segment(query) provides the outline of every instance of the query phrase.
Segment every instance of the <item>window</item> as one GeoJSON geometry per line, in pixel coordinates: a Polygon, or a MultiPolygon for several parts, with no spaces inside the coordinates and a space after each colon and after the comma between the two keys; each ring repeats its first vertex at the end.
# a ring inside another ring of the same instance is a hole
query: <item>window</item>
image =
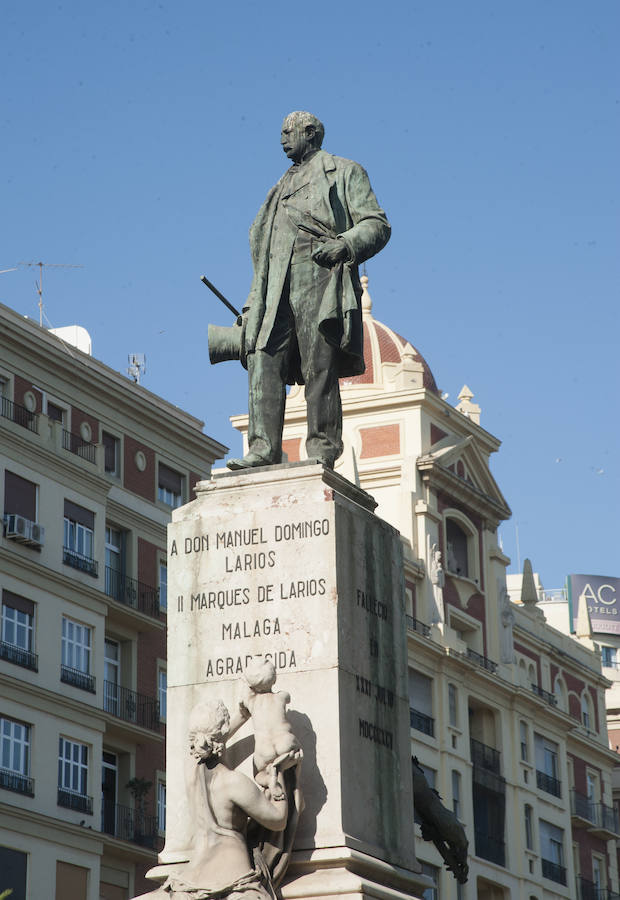
{"type": "Polygon", "coordinates": [[[92,638],[92,631],[91,627],[78,623],[64,616],[62,622],[62,652],[61,681],[94,693],[95,689],[95,679],[90,674],[92,638]]]}
{"type": "Polygon", "coordinates": [[[30,725],[7,718],[0,717],[0,788],[33,796],[33,783],[29,777],[30,765],[30,725]]]}
{"type": "Polygon", "coordinates": [[[104,661],[104,710],[115,715],[119,715],[120,671],[120,645],[117,641],[105,638],[104,661]]]}
{"type": "Polygon", "coordinates": [[[47,409],[47,415],[50,420],[59,422],[65,426],[66,420],[66,410],[62,407],[47,400],[46,411],[47,409]]]}
{"type": "Polygon", "coordinates": [[[439,896],[438,886],[439,882],[439,870],[437,867],[421,861],[422,874],[430,878],[434,886],[426,888],[422,895],[423,900],[438,900],[439,896]]]}
{"type": "Polygon", "coordinates": [[[535,746],[537,777],[537,786],[543,790],[557,797],[561,797],[561,783],[559,779],[559,768],[558,745],[555,743],[537,734],[535,736],[535,746]]]}
{"type": "Polygon", "coordinates": [[[588,800],[592,803],[598,803],[600,799],[599,793],[599,779],[597,775],[591,771],[587,770],[586,773],[586,791],[588,800]]]}
{"type": "Polygon", "coordinates": [[[465,577],[469,577],[468,542],[468,536],[461,526],[455,520],[448,518],[446,522],[447,561],[447,568],[449,572],[465,577]]]}
{"type": "Polygon", "coordinates": [[[602,665],[605,667],[610,667],[617,668],[617,648],[608,646],[601,646],[601,655],[602,665]]]}
{"type": "Polygon", "coordinates": [[[587,730],[591,730],[593,727],[593,720],[590,697],[585,691],[581,699],[581,712],[582,724],[587,730]]]}
{"type": "Polygon", "coordinates": [[[123,532],[107,524],[105,530],[105,590],[107,595],[123,602],[124,598],[123,591],[125,586],[123,577],[124,571],[124,536],[123,532]]]}
{"type": "Polygon", "coordinates": [[[167,562],[160,560],[159,567],[159,603],[160,609],[165,610],[167,609],[167,562]]]}
{"type": "Polygon", "coordinates": [[[456,817],[459,818],[461,811],[461,774],[456,770],[452,770],[451,778],[452,784],[453,811],[456,817]]]}
{"type": "Polygon", "coordinates": [[[37,656],[33,653],[34,637],[34,603],[7,590],[3,590],[2,594],[0,658],[36,671],[38,667],[37,656]]]}
{"type": "Polygon", "coordinates": [[[528,763],[528,730],[527,725],[524,721],[520,721],[520,746],[521,760],[528,763]]]}
{"type": "Polygon", "coordinates": [[[63,559],[64,563],[94,576],[97,576],[97,562],[93,559],[94,537],[94,513],[66,499],[64,505],[64,548],[63,559]]]}
{"type": "Polygon", "coordinates": [[[4,516],[14,514],[21,516],[31,522],[37,522],[37,485],[30,481],[6,469],[5,475],[4,516]]]}
{"type": "Polygon", "coordinates": [[[534,845],[533,842],[533,809],[531,805],[525,803],[524,812],[525,836],[525,844],[527,849],[532,850],[534,845]]]}
{"type": "Polygon", "coordinates": [[[157,823],[158,831],[163,834],[166,829],[166,784],[162,781],[157,781],[157,794],[156,805],[157,823]]]}
{"type": "Polygon", "coordinates": [[[158,469],[158,500],[174,509],[183,503],[183,476],[160,462],[158,469]]]}
{"type": "Polygon", "coordinates": [[[88,780],[88,747],[84,744],[60,736],[59,741],[58,776],[58,805],[80,811],[92,813],[92,798],[86,796],[88,780]]]}
{"type": "Polygon", "coordinates": [[[8,847],[0,847],[0,871],[2,874],[2,889],[10,892],[4,896],[10,896],[10,900],[26,900],[27,868],[28,854],[8,847]]]}
{"type": "Polygon", "coordinates": [[[410,725],[415,729],[430,736],[434,736],[434,720],[432,716],[432,679],[410,668],[408,671],[409,685],[410,725]]]}
{"type": "Polygon", "coordinates": [[[104,468],[106,473],[117,476],[120,476],[120,443],[119,439],[104,431],[102,433],[102,443],[104,447],[104,468]]]}
{"type": "Polygon", "coordinates": [[[159,669],[158,674],[158,696],[160,720],[166,720],[167,694],[167,671],[164,669],[159,669]]]}
{"type": "Polygon", "coordinates": [[[563,830],[544,820],[540,820],[539,826],[543,876],[558,883],[566,884],[566,869],[564,863],[563,830]]]}
{"type": "Polygon", "coordinates": [[[458,727],[458,692],[456,686],[450,682],[448,685],[448,698],[449,724],[453,727],[458,727]]]}

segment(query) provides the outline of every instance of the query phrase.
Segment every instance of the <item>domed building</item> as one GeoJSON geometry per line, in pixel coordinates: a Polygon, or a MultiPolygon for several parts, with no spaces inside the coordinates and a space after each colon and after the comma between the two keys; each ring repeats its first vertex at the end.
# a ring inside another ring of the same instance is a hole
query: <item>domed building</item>
{"type": "MultiPolygon", "coordinates": [[[[574,896],[570,886],[577,885],[577,897],[602,897],[602,885],[616,886],[618,873],[613,840],[619,826],[611,810],[611,770],[614,764],[603,714],[587,733],[579,722],[571,722],[552,690],[559,674],[593,698],[592,705],[603,711],[605,682],[596,655],[548,626],[536,602],[511,603],[506,588],[507,559],[498,540],[498,526],[512,514],[491,472],[490,459],[501,443],[480,425],[481,410],[465,385],[455,408],[446,402],[423,355],[404,337],[373,317],[367,278],[362,277],[365,373],[341,380],[344,452],[324,481],[346,495],[346,479],[368,492],[377,503],[376,513],[401,532],[407,627],[411,752],[420,762],[430,783],[465,826],[469,843],[469,882],[458,887],[436,848],[416,832],[416,855],[436,888],[426,896],[471,900],[507,900],[511,897],[550,898],[574,896]],[[585,799],[586,776],[597,784],[597,805],[585,799]],[[590,820],[575,814],[575,798],[590,811],[590,820]],[[601,825],[597,818],[599,805],[609,820],[601,825]]],[[[291,462],[305,459],[306,415],[303,387],[295,386],[287,397],[283,449],[291,462]]],[[[232,423],[246,436],[248,416],[234,416],[232,423]]]]}

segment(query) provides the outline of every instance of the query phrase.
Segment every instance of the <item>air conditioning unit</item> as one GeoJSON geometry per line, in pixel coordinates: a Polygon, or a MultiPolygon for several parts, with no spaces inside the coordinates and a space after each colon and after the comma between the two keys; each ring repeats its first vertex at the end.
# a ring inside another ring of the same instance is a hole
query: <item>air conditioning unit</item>
{"type": "Polygon", "coordinates": [[[44,545],[45,537],[45,527],[35,522],[31,523],[30,538],[29,542],[32,546],[41,547],[44,545]]]}
{"type": "Polygon", "coordinates": [[[16,514],[11,514],[6,517],[6,527],[5,536],[10,539],[20,542],[25,542],[30,540],[32,523],[28,519],[16,514]]]}

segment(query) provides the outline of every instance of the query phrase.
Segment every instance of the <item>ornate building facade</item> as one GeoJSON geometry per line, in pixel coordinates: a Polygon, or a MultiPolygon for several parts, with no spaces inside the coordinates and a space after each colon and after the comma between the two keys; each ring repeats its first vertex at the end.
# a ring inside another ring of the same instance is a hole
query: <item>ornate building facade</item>
{"type": "Polygon", "coordinates": [[[193,483],[209,474],[211,463],[227,449],[202,433],[203,423],[5,306],[0,306],[0,489],[4,528],[0,540],[0,588],[2,607],[0,656],[0,892],[12,888],[11,900],[124,900],[147,888],[143,873],[154,864],[165,826],[166,610],[166,528],[172,508],[190,499],[193,483]]]}

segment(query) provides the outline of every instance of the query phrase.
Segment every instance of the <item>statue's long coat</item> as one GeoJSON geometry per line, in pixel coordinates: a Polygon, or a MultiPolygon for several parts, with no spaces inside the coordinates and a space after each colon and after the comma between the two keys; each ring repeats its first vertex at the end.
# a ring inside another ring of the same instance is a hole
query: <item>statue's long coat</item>
{"type": "MultiPolygon", "coordinates": [[[[339,348],[339,377],[353,376],[364,372],[360,280],[357,266],[384,248],[391,234],[385,213],[379,206],[365,170],[355,162],[319,150],[303,167],[303,179],[298,174],[293,194],[286,175],[271,189],[250,230],[250,244],[254,268],[253,282],[244,310],[248,310],[244,339],[246,352],[268,349],[293,251],[297,230],[300,224],[317,239],[337,236],[346,241],[352,261],[333,267],[328,286],[321,299],[316,325],[328,342],[339,348]],[[274,222],[279,202],[286,207],[290,218],[296,227],[274,230],[274,222]]],[[[289,372],[288,382],[302,381],[294,361],[294,371],[289,372]]]]}

